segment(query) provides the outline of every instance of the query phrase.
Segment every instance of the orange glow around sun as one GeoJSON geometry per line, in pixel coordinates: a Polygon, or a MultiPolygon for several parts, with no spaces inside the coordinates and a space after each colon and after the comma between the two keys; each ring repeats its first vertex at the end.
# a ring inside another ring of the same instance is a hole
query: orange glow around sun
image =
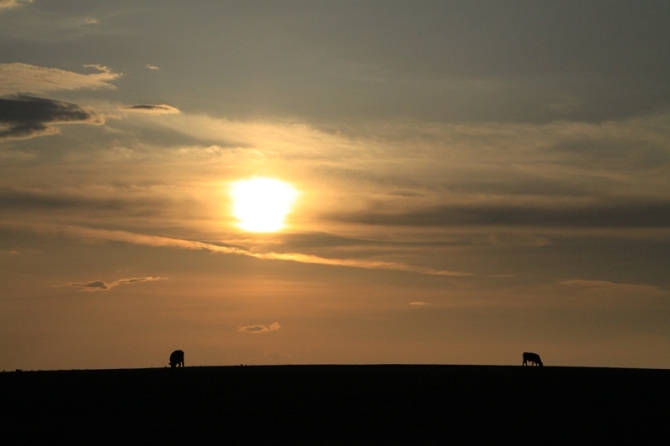
{"type": "Polygon", "coordinates": [[[275,232],[281,230],[284,226],[284,220],[291,210],[291,206],[299,194],[289,183],[275,179],[267,178],[251,178],[253,179],[240,180],[233,183],[230,192],[233,199],[233,214],[238,220],[238,227],[248,232],[275,232]]]}

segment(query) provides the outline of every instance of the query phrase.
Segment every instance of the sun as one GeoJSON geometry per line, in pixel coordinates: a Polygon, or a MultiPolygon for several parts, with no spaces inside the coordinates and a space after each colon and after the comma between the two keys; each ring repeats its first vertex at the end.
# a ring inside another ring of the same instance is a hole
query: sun
{"type": "Polygon", "coordinates": [[[239,220],[238,225],[241,229],[252,232],[275,232],[281,230],[284,226],[284,220],[290,211],[293,203],[299,194],[289,183],[275,179],[267,178],[251,178],[253,179],[240,180],[233,183],[230,192],[233,199],[233,215],[239,220]]]}

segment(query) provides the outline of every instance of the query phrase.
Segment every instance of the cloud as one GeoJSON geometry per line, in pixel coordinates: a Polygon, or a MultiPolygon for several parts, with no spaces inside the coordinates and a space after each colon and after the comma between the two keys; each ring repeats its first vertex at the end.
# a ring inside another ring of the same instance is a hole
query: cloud
{"type": "Polygon", "coordinates": [[[84,109],[75,104],[30,96],[19,95],[0,99],[0,139],[27,139],[39,136],[49,135],[58,133],[60,129],[47,124],[85,123],[90,124],[100,124],[104,121],[102,117],[84,109]]]}
{"type": "Polygon", "coordinates": [[[570,279],[568,280],[560,281],[559,284],[566,286],[583,289],[602,289],[607,288],[611,290],[616,289],[625,290],[623,289],[636,290],[662,290],[658,286],[652,285],[626,283],[614,282],[601,280],[579,279],[570,279]]]}
{"type": "Polygon", "coordinates": [[[559,285],[565,286],[570,288],[570,295],[583,304],[591,300],[597,302],[603,301],[612,302],[619,302],[623,304],[633,304],[637,305],[642,304],[654,305],[660,302],[666,301],[670,296],[670,291],[664,288],[655,285],[635,283],[628,283],[614,282],[602,280],[580,279],[570,279],[558,282],[559,285]]]}
{"type": "Polygon", "coordinates": [[[29,4],[33,2],[33,0],[0,0],[0,10],[12,8],[20,6],[23,4],[29,4]]]}
{"type": "Polygon", "coordinates": [[[82,209],[99,211],[104,210],[118,211],[123,210],[126,205],[123,201],[116,199],[97,199],[67,194],[59,194],[44,192],[26,191],[16,190],[12,188],[0,188],[0,209],[82,209]]]}
{"type": "Polygon", "coordinates": [[[70,283],[69,285],[73,287],[78,288],[82,291],[107,291],[120,285],[125,285],[162,280],[167,280],[167,278],[157,277],[142,277],[136,278],[121,279],[108,283],[100,280],[83,283],[70,283]]]}
{"type": "Polygon", "coordinates": [[[147,64],[146,67],[151,70],[158,71],[159,69],[159,67],[157,66],[155,66],[151,64],[147,64]]]}
{"type": "MultiPolygon", "coordinates": [[[[236,247],[222,246],[211,243],[140,234],[124,231],[95,229],[78,226],[40,225],[22,224],[21,229],[29,229],[42,234],[54,234],[94,241],[114,241],[147,246],[176,248],[194,250],[201,250],[215,253],[239,255],[268,260],[280,260],[301,263],[383,270],[411,272],[421,274],[451,277],[469,277],[474,275],[468,272],[444,270],[406,264],[405,263],[360,259],[334,258],[326,258],[308,254],[296,253],[256,252],[236,247]]],[[[10,224],[6,225],[15,227],[10,224]]]]}
{"type": "Polygon", "coordinates": [[[425,306],[428,304],[425,302],[420,301],[416,301],[414,302],[410,302],[409,305],[412,306],[425,306]]]}
{"type": "Polygon", "coordinates": [[[159,104],[157,105],[138,105],[123,107],[123,110],[131,112],[141,113],[148,114],[178,114],[181,112],[177,108],[164,104],[159,104]]]}
{"type": "Polygon", "coordinates": [[[238,331],[248,333],[255,334],[260,334],[278,330],[281,328],[279,322],[275,322],[267,326],[261,325],[254,325],[242,327],[238,331]]]}
{"type": "Polygon", "coordinates": [[[92,291],[109,290],[110,286],[106,283],[102,281],[92,281],[94,282],[82,283],[70,283],[71,286],[80,288],[84,291],[92,291]]]}
{"type": "Polygon", "coordinates": [[[4,95],[20,93],[29,93],[33,94],[54,91],[89,89],[112,89],[116,87],[108,82],[118,79],[122,74],[115,73],[105,66],[93,64],[83,66],[98,72],[89,74],[82,74],[55,68],[43,67],[20,63],[0,64],[0,95],[4,95]]]}
{"type": "Polygon", "coordinates": [[[521,204],[486,202],[470,205],[462,204],[438,206],[430,208],[394,213],[369,211],[329,217],[334,220],[386,226],[413,226],[428,227],[478,225],[563,227],[670,227],[670,201],[638,201],[632,202],[618,202],[591,204],[565,203],[561,206],[535,203],[521,204]]]}
{"type": "Polygon", "coordinates": [[[594,280],[570,279],[572,280],[567,280],[559,282],[561,285],[577,287],[587,287],[585,288],[594,287],[601,287],[616,286],[616,284],[608,281],[594,280]]]}
{"type": "Polygon", "coordinates": [[[647,294],[657,294],[667,296],[669,292],[655,285],[613,282],[601,280],[579,279],[571,279],[558,282],[561,285],[571,287],[578,291],[599,291],[607,293],[627,292],[634,296],[635,295],[639,296],[647,294]]]}
{"type": "Polygon", "coordinates": [[[342,266],[367,269],[373,269],[395,271],[402,271],[430,275],[453,277],[469,277],[474,274],[461,271],[444,270],[411,265],[399,262],[394,262],[370,260],[333,258],[326,258],[313,255],[294,253],[276,253],[272,252],[264,253],[258,253],[250,252],[246,255],[262,259],[291,261],[295,262],[337,266],[342,266]]]}

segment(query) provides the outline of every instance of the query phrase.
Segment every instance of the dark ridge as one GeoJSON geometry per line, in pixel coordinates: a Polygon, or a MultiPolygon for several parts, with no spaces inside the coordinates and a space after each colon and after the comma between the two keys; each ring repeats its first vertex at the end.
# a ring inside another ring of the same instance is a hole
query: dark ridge
{"type": "Polygon", "coordinates": [[[3,419],[3,438],[12,440],[7,444],[27,444],[44,439],[61,439],[67,443],[112,444],[261,444],[347,444],[396,445],[499,444],[507,442],[546,444],[612,444],[631,443],[661,444],[669,435],[670,374],[669,370],[499,366],[390,365],[349,366],[317,365],[313,366],[242,366],[78,371],[14,372],[0,374],[0,387],[4,406],[10,409],[3,419]]]}

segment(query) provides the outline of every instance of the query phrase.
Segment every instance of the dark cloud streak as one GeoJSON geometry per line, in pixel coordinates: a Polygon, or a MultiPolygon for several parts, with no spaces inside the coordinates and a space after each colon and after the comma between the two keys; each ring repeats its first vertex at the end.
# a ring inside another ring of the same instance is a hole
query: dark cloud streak
{"type": "Polygon", "coordinates": [[[0,98],[0,125],[4,125],[4,129],[0,131],[0,139],[26,139],[34,137],[57,133],[58,129],[46,124],[69,123],[82,123],[97,124],[102,122],[102,118],[94,113],[85,110],[75,104],[54,100],[22,95],[0,98]]]}
{"type": "Polygon", "coordinates": [[[154,105],[150,104],[140,104],[131,106],[123,107],[123,109],[127,111],[143,113],[148,114],[177,114],[181,112],[178,109],[172,106],[164,104],[158,104],[154,105]]]}
{"type": "Polygon", "coordinates": [[[125,279],[121,279],[108,283],[99,280],[83,283],[70,283],[69,285],[73,287],[78,288],[82,291],[108,291],[120,285],[126,285],[138,283],[165,280],[167,278],[157,277],[152,277],[147,277],[133,278],[125,279]]]}
{"type": "Polygon", "coordinates": [[[16,190],[12,188],[0,188],[0,209],[21,209],[52,210],[67,209],[120,211],[133,209],[144,212],[156,211],[164,207],[165,203],[158,200],[133,199],[100,198],[80,196],[63,193],[54,193],[16,190]]]}
{"type": "Polygon", "coordinates": [[[108,284],[102,281],[92,281],[94,282],[84,283],[74,283],[70,285],[77,287],[84,289],[97,290],[107,290],[110,288],[108,284]]]}

